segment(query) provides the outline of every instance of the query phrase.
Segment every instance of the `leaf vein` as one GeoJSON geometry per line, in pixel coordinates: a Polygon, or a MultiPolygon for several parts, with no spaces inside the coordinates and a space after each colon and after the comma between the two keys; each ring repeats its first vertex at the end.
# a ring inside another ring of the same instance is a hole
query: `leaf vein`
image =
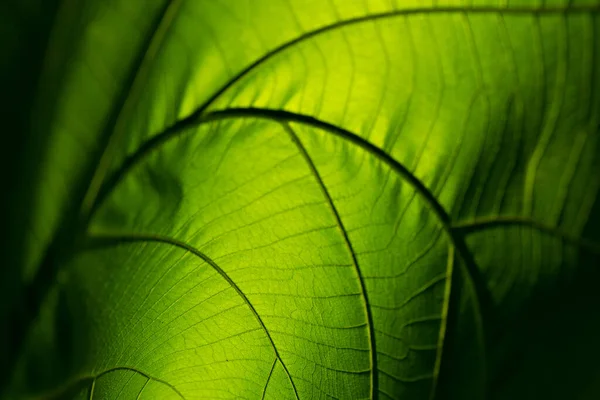
{"type": "Polygon", "coordinates": [[[96,234],[90,237],[90,239],[108,244],[112,244],[127,242],[156,242],[171,245],[187,251],[195,255],[207,263],[218,273],[219,273],[244,301],[261,327],[271,345],[276,357],[283,367],[295,393],[295,397],[299,400],[298,393],[292,378],[285,364],[281,358],[280,353],[267,328],[262,319],[250,301],[241,289],[222,268],[209,257],[194,247],[186,243],[170,237],[153,234],[131,233],[121,233],[117,234],[96,234]]]}
{"type": "Polygon", "coordinates": [[[376,372],[377,368],[377,354],[373,320],[369,299],[363,275],[358,263],[357,256],[349,237],[340,215],[328,190],[323,180],[307,150],[294,130],[286,122],[282,122],[282,126],[288,134],[302,156],[314,177],[323,195],[327,202],[336,222],[349,254],[359,283],[361,297],[364,299],[364,306],[367,323],[367,330],[369,343],[371,375],[370,379],[371,389],[370,398],[376,398],[378,385],[376,372]]]}

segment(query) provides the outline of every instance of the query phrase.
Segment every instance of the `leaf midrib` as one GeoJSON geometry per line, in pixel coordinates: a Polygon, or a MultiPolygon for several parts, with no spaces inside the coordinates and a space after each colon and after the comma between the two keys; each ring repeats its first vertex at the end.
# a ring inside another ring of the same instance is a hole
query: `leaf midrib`
{"type": "Polygon", "coordinates": [[[330,194],[323,180],[307,150],[296,133],[287,122],[280,123],[283,128],[289,135],[292,141],[302,156],[315,179],[335,219],[346,248],[351,258],[352,264],[358,280],[366,316],[370,355],[370,399],[377,399],[379,387],[378,382],[378,375],[377,352],[373,318],[369,298],[361,269],[359,266],[356,254],[346,228],[330,194]]]}
{"type": "Polygon", "coordinates": [[[274,48],[250,64],[230,79],[196,110],[193,114],[201,114],[227,90],[257,67],[278,54],[298,44],[325,33],[351,25],[374,21],[393,17],[426,14],[450,14],[454,13],[471,14],[495,14],[520,15],[533,14],[537,15],[546,14],[589,13],[600,12],[600,5],[564,6],[558,6],[550,7],[544,5],[537,7],[513,6],[500,7],[494,6],[465,6],[419,7],[381,12],[343,20],[309,31],[274,48]]]}
{"type": "Polygon", "coordinates": [[[139,58],[125,86],[124,90],[112,112],[105,128],[106,142],[92,176],[81,204],[80,212],[82,220],[86,221],[91,212],[96,201],[96,197],[101,189],[114,157],[115,152],[120,142],[121,137],[125,132],[123,125],[126,121],[128,112],[132,112],[146,83],[145,79],[155,57],[164,43],[165,38],[173,23],[182,4],[182,0],[167,0],[163,7],[147,41],[142,47],[139,58]]]}
{"type": "Polygon", "coordinates": [[[536,7],[514,6],[499,7],[495,6],[470,6],[420,7],[382,12],[343,20],[309,31],[274,48],[248,65],[227,81],[189,115],[177,121],[172,125],[164,129],[162,133],[157,134],[142,144],[134,154],[125,159],[121,166],[111,175],[103,181],[93,202],[90,206],[90,219],[114,184],[115,178],[125,173],[131,163],[136,163],[135,155],[143,151],[148,145],[153,146],[153,140],[159,140],[160,134],[173,130],[178,130],[198,119],[230,88],[254,70],[272,58],[298,44],[325,33],[349,26],[393,17],[430,14],[451,14],[455,13],[468,14],[486,14],[529,15],[595,13],[600,12],[600,3],[599,5],[563,6],[548,7],[544,5],[536,7]]]}
{"type": "MultiPolygon", "coordinates": [[[[355,18],[329,25],[303,35],[276,48],[247,67],[212,96],[206,103],[190,116],[194,119],[203,114],[206,109],[222,94],[256,67],[277,54],[301,42],[323,33],[346,26],[363,22],[403,15],[445,13],[462,13],[479,14],[490,13],[513,14],[533,14],[570,13],[594,13],[600,11],[600,6],[591,5],[587,6],[547,7],[473,7],[451,7],[419,8],[404,10],[398,10],[355,18]]],[[[445,226],[447,225],[449,234],[452,238],[455,231],[462,230],[464,226],[450,227],[450,221],[445,212],[439,213],[436,210],[437,201],[433,201],[433,210],[445,226]]],[[[102,202],[103,197],[93,197],[90,208],[92,214],[102,202]]],[[[551,233],[558,233],[554,228],[547,229],[534,221],[524,223],[551,233]]],[[[101,176],[98,187],[101,194],[104,187],[105,180],[101,176]]],[[[488,222],[483,224],[475,224],[478,228],[483,226],[494,225],[488,222]]],[[[95,176],[101,169],[99,164],[94,174],[95,176]]],[[[109,189],[105,195],[111,192],[114,187],[109,185],[109,189]]],[[[408,171],[409,182],[412,174],[408,171]]],[[[515,223],[523,224],[522,220],[515,223]]],[[[560,233],[564,238],[568,237],[560,233]]],[[[417,183],[421,182],[415,178],[417,183]]]]}
{"type": "Polygon", "coordinates": [[[436,215],[448,237],[450,244],[456,251],[457,255],[463,262],[459,264],[468,280],[467,287],[472,293],[476,303],[475,307],[479,329],[478,342],[484,345],[483,325],[483,310],[489,310],[491,306],[491,298],[482,277],[461,233],[452,230],[450,217],[435,197],[424,184],[403,165],[384,151],[351,131],[320,120],[311,116],[280,110],[257,108],[231,108],[223,110],[210,112],[195,119],[187,121],[186,125],[178,124],[151,139],[142,146],[139,151],[132,156],[133,162],[129,163],[125,169],[120,169],[121,174],[109,182],[108,188],[99,200],[104,200],[116,186],[122,177],[149,154],[172,138],[187,132],[191,134],[195,131],[185,129],[191,126],[198,126],[223,119],[248,118],[266,119],[279,124],[286,124],[293,122],[313,127],[341,138],[361,148],[382,161],[409,183],[424,200],[426,205],[436,215]]]}

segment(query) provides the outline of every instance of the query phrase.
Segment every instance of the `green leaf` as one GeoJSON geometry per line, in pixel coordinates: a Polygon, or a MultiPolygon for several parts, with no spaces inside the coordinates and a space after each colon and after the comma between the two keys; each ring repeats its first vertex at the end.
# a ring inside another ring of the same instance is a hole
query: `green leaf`
{"type": "Polygon", "coordinates": [[[6,398],[139,399],[245,398],[250,399],[594,399],[600,394],[597,361],[600,354],[597,281],[600,276],[600,39],[600,1],[449,1],[158,0],[142,4],[121,0],[44,2],[32,0],[2,5],[2,52],[12,62],[1,70],[13,102],[11,131],[2,150],[7,180],[3,250],[1,332],[0,394],[6,398]]]}

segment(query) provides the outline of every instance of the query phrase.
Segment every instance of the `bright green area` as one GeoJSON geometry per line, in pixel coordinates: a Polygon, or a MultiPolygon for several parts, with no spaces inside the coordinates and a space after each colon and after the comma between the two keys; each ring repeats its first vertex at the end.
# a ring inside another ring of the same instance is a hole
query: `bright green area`
{"type": "Polygon", "coordinates": [[[596,0],[497,1],[289,0],[99,0],[50,2],[10,0],[1,6],[2,83],[12,100],[2,142],[5,194],[0,301],[2,389],[7,399],[532,399],[596,399],[600,397],[600,292],[600,45],[600,2],[596,0]]]}

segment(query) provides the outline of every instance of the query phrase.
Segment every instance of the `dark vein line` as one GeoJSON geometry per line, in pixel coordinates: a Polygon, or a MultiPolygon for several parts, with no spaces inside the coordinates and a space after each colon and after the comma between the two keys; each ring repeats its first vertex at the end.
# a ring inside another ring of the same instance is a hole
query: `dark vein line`
{"type": "Polygon", "coordinates": [[[401,120],[397,120],[394,124],[394,127],[389,131],[395,133],[391,139],[391,143],[388,145],[384,144],[381,148],[388,148],[391,154],[394,149],[397,142],[404,132],[405,127],[409,118],[409,114],[412,109],[414,101],[414,92],[417,85],[417,71],[419,71],[420,63],[417,50],[416,49],[415,42],[410,23],[406,18],[402,19],[404,23],[406,31],[406,40],[408,43],[410,58],[410,71],[411,77],[404,84],[406,85],[405,89],[407,93],[407,98],[401,120]]]}
{"type": "MultiPolygon", "coordinates": [[[[195,238],[200,234],[210,230],[213,225],[220,225],[214,222],[237,214],[242,213],[247,209],[257,204],[261,204],[264,198],[271,196],[289,185],[293,187],[301,181],[305,180],[308,176],[302,176],[297,178],[289,180],[282,184],[261,193],[261,195],[251,199],[246,203],[237,208],[227,212],[223,212],[214,218],[207,221],[197,230],[190,234],[190,238],[195,238]]],[[[229,230],[225,230],[214,236],[202,244],[202,248],[207,248],[214,242],[238,230],[247,229],[255,225],[259,225],[266,222],[271,219],[276,217],[280,217],[286,214],[306,208],[322,205],[322,202],[308,202],[297,204],[268,214],[252,221],[229,230]]]]}
{"type": "MultiPolygon", "coordinates": [[[[567,92],[567,76],[569,69],[569,33],[567,21],[561,17],[561,24],[557,24],[561,33],[557,33],[555,52],[559,55],[556,67],[556,73],[553,78],[554,82],[552,97],[548,106],[544,97],[542,104],[543,114],[541,122],[542,128],[526,166],[523,206],[523,212],[533,216],[536,198],[535,187],[540,175],[540,167],[547,157],[548,150],[555,138],[560,121],[560,117],[563,116],[567,92]]],[[[540,63],[545,66],[544,39],[539,22],[535,22],[539,29],[540,45],[540,63]]],[[[544,94],[547,86],[546,76],[542,75],[542,82],[544,89],[544,94]]],[[[560,196],[560,185],[553,199],[553,203],[556,203],[556,198],[560,196]]],[[[565,168],[560,177],[565,176],[565,168]]],[[[560,181],[556,184],[561,185],[560,181]]]]}
{"type": "Polygon", "coordinates": [[[516,61],[518,57],[515,50],[505,18],[501,15],[498,16],[499,25],[500,45],[504,48],[503,57],[508,69],[508,75],[515,77],[510,86],[510,93],[507,102],[507,109],[504,130],[502,133],[502,141],[505,141],[506,131],[510,132],[508,143],[516,142],[517,146],[516,151],[509,151],[510,158],[510,162],[504,162],[506,168],[502,171],[503,173],[500,178],[500,184],[496,188],[499,192],[499,202],[498,195],[494,196],[493,209],[501,210],[511,175],[517,165],[523,141],[521,131],[525,129],[525,119],[520,117],[524,115],[524,106],[519,94],[524,92],[519,74],[519,69],[516,61]],[[511,118],[514,112],[514,122],[511,118]]]}
{"type": "Polygon", "coordinates": [[[268,386],[273,373],[278,359],[276,357],[273,362],[265,383],[261,398],[261,400],[264,400],[265,398],[268,386]]]}
{"type": "MultiPolygon", "coordinates": [[[[196,351],[205,347],[213,347],[216,343],[228,342],[234,339],[241,339],[243,342],[243,337],[263,329],[259,327],[254,328],[232,334],[228,336],[221,337],[215,341],[203,343],[199,345],[178,350],[173,350],[158,357],[153,357],[147,365],[152,366],[165,364],[160,361],[178,354],[185,354],[191,351],[196,351]]],[[[146,352],[143,358],[138,362],[147,361],[148,357],[155,356],[157,351],[166,343],[171,339],[178,337],[182,337],[182,334],[195,327],[209,320],[213,317],[217,317],[246,304],[240,304],[236,306],[222,309],[223,310],[199,321],[199,322],[169,336],[158,345],[146,352]]],[[[168,370],[172,373],[195,368],[200,366],[209,365],[215,365],[221,363],[231,363],[241,361],[254,361],[250,359],[238,359],[234,360],[216,361],[209,364],[197,364],[190,366],[182,367],[168,370]]],[[[272,347],[269,344],[255,347],[272,347]]],[[[172,320],[165,326],[171,326],[172,320]]],[[[156,341],[150,343],[152,346],[156,341]]]]}
{"type": "Polygon", "coordinates": [[[378,391],[386,397],[392,400],[397,400],[397,399],[388,393],[383,390],[379,389],[381,390],[378,391]]]}
{"type": "Polygon", "coordinates": [[[381,149],[354,133],[345,129],[320,120],[311,116],[280,110],[253,108],[237,108],[217,111],[208,114],[202,119],[208,121],[213,119],[218,120],[225,118],[256,118],[269,119],[278,122],[295,122],[314,127],[335,135],[358,146],[390,166],[422,196],[430,208],[443,224],[450,224],[450,218],[444,209],[425,185],[403,165],[389,155],[381,149]]]}
{"type": "MultiPolygon", "coordinates": [[[[189,125],[196,120],[222,95],[230,88],[251,72],[273,57],[297,44],[308,40],[314,37],[346,26],[401,16],[405,16],[425,14],[445,14],[452,13],[524,15],[531,14],[538,15],[564,13],[593,13],[600,12],[600,5],[591,5],[589,6],[554,7],[513,7],[509,8],[489,6],[485,7],[456,7],[418,8],[388,11],[349,19],[334,23],[303,34],[275,48],[253,62],[238,73],[217,90],[213,95],[188,116],[168,127],[162,132],[175,131],[189,125]]],[[[146,146],[153,147],[153,141],[160,141],[161,134],[157,134],[146,142],[131,156],[127,158],[121,166],[111,175],[107,179],[105,183],[99,190],[94,203],[90,207],[90,219],[104,199],[117,183],[119,179],[129,168],[131,163],[135,163],[135,155],[145,151],[146,146]]]]}
{"type": "Polygon", "coordinates": [[[393,380],[399,382],[403,384],[420,382],[421,381],[428,380],[432,380],[433,379],[433,375],[427,374],[418,375],[413,377],[400,377],[393,375],[393,374],[382,369],[381,372],[388,377],[393,380]]]}
{"type": "Polygon", "coordinates": [[[204,261],[208,264],[227,281],[230,286],[236,291],[248,307],[261,327],[271,345],[277,359],[281,364],[294,391],[295,397],[299,400],[297,389],[287,367],[283,361],[275,344],[271,336],[262,319],[252,304],[244,293],[225,271],[220,267],[208,256],[194,247],[186,243],[170,237],[155,234],[133,233],[94,233],[87,236],[90,245],[108,246],[125,243],[150,242],[161,243],[174,246],[187,251],[193,254],[204,261]]]}
{"type": "Polygon", "coordinates": [[[306,355],[306,352],[299,353],[289,350],[281,350],[292,355],[296,357],[307,361],[312,363],[316,366],[327,370],[336,373],[338,372],[343,374],[358,375],[366,375],[370,373],[370,369],[360,370],[348,370],[335,368],[327,365],[326,363],[330,362],[332,360],[327,358],[319,360],[322,362],[318,362],[306,355]]]}
{"type": "Polygon", "coordinates": [[[600,5],[586,5],[588,6],[552,7],[522,7],[472,6],[466,7],[462,6],[426,7],[419,7],[408,9],[393,10],[342,20],[305,33],[274,48],[239,72],[220,88],[193,113],[201,114],[232,86],[259,66],[280,53],[296,45],[312,38],[347,26],[401,16],[428,14],[446,14],[450,13],[471,14],[494,14],[498,13],[512,15],[542,14],[583,13],[594,13],[600,11],[600,5]]]}
{"type": "MultiPolygon", "coordinates": [[[[483,130],[484,134],[483,142],[478,146],[477,157],[474,168],[469,176],[464,178],[468,184],[459,196],[455,202],[455,207],[458,211],[457,215],[462,215],[461,211],[466,207],[465,199],[471,190],[473,194],[470,197],[470,203],[474,204],[474,212],[476,215],[481,203],[481,198],[485,191],[486,186],[489,181],[489,176],[493,169],[485,164],[493,165],[500,151],[499,145],[494,145],[492,156],[485,157],[485,149],[492,146],[487,145],[489,139],[495,144],[494,138],[490,134],[492,124],[491,111],[492,107],[487,83],[485,77],[484,69],[482,65],[482,58],[477,45],[476,37],[471,20],[469,19],[468,15],[463,15],[462,21],[467,41],[468,52],[471,54],[472,62],[475,73],[477,85],[473,101],[477,101],[480,96],[481,98],[482,112],[485,129],[483,130]],[[476,171],[484,171],[481,181],[477,184],[474,178],[476,171]]],[[[467,131],[468,126],[471,114],[475,105],[470,103],[464,131],[467,131]]]]}
{"type": "Polygon", "coordinates": [[[143,392],[150,381],[150,379],[147,379],[142,387],[139,392],[136,398],[136,400],[140,400],[143,392]]]}
{"type": "Polygon", "coordinates": [[[93,378],[96,380],[105,375],[111,372],[118,371],[128,371],[136,373],[144,377],[149,380],[152,380],[159,383],[163,384],[173,390],[180,398],[185,399],[182,393],[173,385],[166,381],[159,378],[154,377],[136,368],[124,366],[120,367],[113,367],[98,374],[93,378]]]}
{"type": "Polygon", "coordinates": [[[494,217],[483,217],[467,221],[459,221],[453,224],[451,228],[455,231],[460,231],[466,235],[489,229],[506,226],[524,226],[533,228],[556,237],[560,238],[566,242],[586,249],[594,253],[600,254],[600,244],[592,240],[575,236],[555,227],[537,220],[524,216],[496,216],[494,217]]]}
{"type": "Polygon", "coordinates": [[[91,385],[89,393],[89,399],[92,400],[96,382],[99,378],[112,372],[121,371],[129,371],[140,375],[148,380],[146,383],[150,380],[160,383],[168,387],[182,399],[185,400],[185,398],[181,392],[172,384],[162,379],[153,376],[134,367],[124,366],[119,366],[107,369],[95,375],[86,375],[80,376],[48,394],[42,395],[40,399],[56,399],[63,398],[66,393],[73,388],[86,382],[91,382],[91,385]]]}
{"type": "Polygon", "coordinates": [[[536,76],[540,86],[539,117],[539,122],[540,126],[535,128],[540,129],[540,133],[535,139],[535,144],[527,158],[522,192],[523,192],[522,206],[521,206],[523,213],[532,215],[534,198],[534,187],[538,168],[544,150],[539,150],[540,144],[546,141],[548,126],[548,113],[552,117],[555,106],[555,101],[547,102],[548,95],[547,80],[548,73],[545,62],[546,53],[544,49],[544,37],[538,16],[536,15],[533,21],[534,27],[532,36],[535,66],[539,70],[536,76]],[[546,107],[547,103],[551,106],[546,107]]]}
{"type": "Polygon", "coordinates": [[[15,363],[29,328],[37,316],[51,285],[56,282],[56,277],[59,267],[59,260],[69,253],[69,249],[73,244],[73,231],[78,231],[87,221],[87,216],[91,217],[96,198],[103,183],[103,178],[106,173],[105,159],[110,150],[114,130],[119,122],[119,117],[127,104],[131,93],[139,78],[139,71],[155,48],[157,39],[171,8],[171,0],[162,6],[151,24],[148,37],[142,41],[139,52],[132,57],[132,66],[123,83],[122,90],[118,92],[114,107],[110,109],[99,135],[99,149],[90,156],[93,160],[81,175],[82,177],[73,194],[73,199],[70,204],[77,212],[66,212],[61,215],[60,228],[54,236],[43,256],[36,274],[31,282],[24,288],[21,302],[26,310],[18,309],[13,310],[14,316],[10,324],[14,327],[11,340],[13,345],[7,355],[6,365],[10,366],[15,363]],[[97,179],[98,174],[103,175],[97,179]]]}
{"type": "Polygon", "coordinates": [[[107,141],[96,166],[81,204],[81,216],[84,222],[92,213],[95,202],[108,173],[115,154],[120,145],[119,141],[126,131],[123,126],[124,120],[123,116],[132,111],[140,97],[140,93],[148,74],[149,65],[163,45],[166,35],[171,27],[182,1],[178,0],[168,0],[162,8],[152,29],[152,33],[143,45],[142,50],[131,73],[114,110],[106,126],[107,141]]]}
{"type": "Polygon", "coordinates": [[[403,165],[382,150],[353,132],[308,115],[282,110],[248,107],[250,108],[232,108],[210,112],[201,116],[197,116],[192,119],[185,118],[164,131],[145,142],[138,150],[127,159],[123,165],[112,177],[104,188],[103,195],[98,197],[97,207],[99,207],[109,194],[113,191],[115,187],[128,172],[152,151],[158,148],[168,141],[184,133],[188,128],[226,119],[247,118],[265,119],[280,123],[294,122],[314,127],[344,139],[362,148],[387,164],[398,173],[425,198],[426,202],[444,225],[449,225],[450,217],[425,185],[417,178],[403,165]]]}
{"type": "Polygon", "coordinates": [[[555,210],[557,208],[556,203],[560,204],[559,211],[555,213],[554,220],[557,221],[564,221],[564,218],[568,203],[568,195],[577,191],[572,189],[576,182],[576,172],[581,171],[581,167],[584,159],[582,156],[586,148],[586,142],[592,137],[584,130],[580,130],[574,134],[573,142],[567,159],[562,170],[562,175],[558,184],[557,185],[557,192],[555,196],[555,200],[553,205],[555,210]]]}
{"type": "MultiPolygon", "coordinates": [[[[190,275],[197,273],[199,266],[195,267],[171,285],[167,291],[163,293],[160,297],[151,304],[146,305],[146,303],[150,297],[150,293],[152,293],[160,282],[164,279],[167,274],[176,268],[177,264],[182,260],[187,253],[183,253],[176,262],[167,267],[158,280],[151,286],[142,303],[138,308],[138,310],[143,308],[146,310],[136,320],[133,324],[130,323],[120,329],[116,337],[120,338],[124,335],[124,331],[134,331],[140,322],[145,318],[149,311],[155,309],[156,304],[160,302],[176,287],[183,281],[189,279],[190,275]]],[[[177,304],[182,298],[203,285],[208,281],[212,280],[213,276],[209,276],[196,283],[188,289],[177,299],[173,301],[162,311],[154,317],[152,324],[156,323],[161,316],[177,304]]],[[[132,345],[129,345],[119,358],[119,362],[124,355],[125,351],[129,350],[132,345]]],[[[204,299],[199,303],[201,303],[216,295],[216,294],[204,299]]],[[[162,265],[163,256],[156,264],[162,265]]],[[[119,308],[116,304],[114,308],[119,308]]]]}
{"type": "Polygon", "coordinates": [[[273,330],[271,331],[281,335],[290,337],[309,343],[316,347],[320,347],[318,346],[324,347],[335,350],[349,351],[361,353],[368,352],[371,350],[369,349],[364,349],[348,346],[342,346],[335,344],[319,342],[312,338],[299,335],[294,333],[278,330],[273,330]]]}
{"type": "Polygon", "coordinates": [[[348,297],[353,297],[362,296],[362,293],[347,293],[327,295],[301,295],[297,293],[290,293],[268,292],[253,292],[253,294],[264,296],[290,297],[297,299],[309,299],[316,300],[314,299],[323,300],[338,299],[348,297]]]}
{"type": "MultiPolygon", "coordinates": [[[[400,271],[394,274],[390,275],[383,275],[383,274],[371,276],[366,276],[365,279],[374,280],[391,279],[395,279],[408,274],[409,270],[430,253],[433,248],[437,245],[442,233],[441,229],[436,229],[435,234],[427,245],[414,257],[407,263],[404,266],[400,271]]],[[[412,243],[412,241],[408,243],[402,243],[405,245],[412,243]]],[[[364,252],[359,254],[365,254],[364,252]]]]}
{"type": "Polygon", "coordinates": [[[406,362],[407,359],[411,353],[412,349],[408,348],[404,353],[400,355],[396,355],[392,354],[382,351],[380,351],[380,353],[383,357],[382,356],[383,359],[388,358],[394,362],[399,363],[406,362]]]}
{"type": "MultiPolygon", "coordinates": [[[[435,92],[435,106],[433,106],[433,111],[431,115],[428,119],[428,127],[422,139],[414,158],[413,167],[416,170],[421,163],[423,157],[426,153],[427,148],[434,133],[435,129],[438,125],[442,111],[445,98],[447,91],[447,83],[444,63],[441,57],[434,57],[435,61],[435,67],[430,67],[436,71],[430,75],[437,76],[436,86],[440,85],[435,92]]],[[[429,28],[425,28],[430,32],[431,44],[435,53],[440,54],[442,48],[439,44],[433,27],[429,18],[425,18],[426,23],[429,28]]],[[[462,142],[462,137],[459,137],[458,146],[460,152],[460,146],[462,142]]],[[[447,162],[450,166],[448,174],[451,172],[453,164],[447,162]]],[[[418,71],[420,72],[424,70],[429,72],[429,68],[424,68],[418,71]]],[[[432,184],[432,190],[435,190],[436,183],[432,184]]],[[[407,24],[408,30],[411,30],[411,25],[407,24]]],[[[419,57],[418,49],[415,57],[419,57]]],[[[445,170],[441,176],[447,175],[445,170]]],[[[435,178],[434,182],[438,182],[439,178],[435,178]]],[[[407,109],[407,118],[409,118],[407,109]]]]}
{"type": "Polygon", "coordinates": [[[435,288],[435,286],[441,282],[446,280],[446,273],[439,275],[428,281],[411,294],[399,304],[389,305],[376,304],[371,307],[377,308],[383,310],[399,310],[403,308],[415,300],[420,295],[435,288]]]}
{"type": "MultiPolygon", "coordinates": [[[[600,5],[586,5],[588,6],[524,7],[503,8],[499,7],[440,7],[435,9],[427,8],[418,8],[407,10],[398,10],[349,19],[332,24],[307,33],[301,36],[281,45],[254,62],[239,73],[226,84],[201,107],[189,117],[177,122],[174,126],[180,124],[184,126],[199,116],[223,93],[255,68],[274,56],[298,43],[332,30],[354,24],[402,15],[451,13],[461,13],[480,14],[493,13],[513,15],[526,14],[533,14],[537,15],[550,14],[583,13],[597,13],[600,9],[600,5]]],[[[112,191],[111,182],[115,183],[120,180],[121,173],[129,169],[128,165],[129,157],[115,174],[110,176],[107,182],[99,191],[95,202],[90,207],[90,216],[96,209],[98,204],[102,203],[102,199],[112,191]],[[112,180],[115,176],[117,180],[112,180]]],[[[564,239],[586,247],[592,245],[594,251],[598,251],[597,244],[588,242],[587,240],[574,238],[570,235],[560,234],[564,239]]],[[[556,232],[555,228],[545,229],[547,227],[535,226],[540,229],[550,232],[556,232]]],[[[148,141],[142,147],[149,143],[148,141]]]]}
{"type": "MultiPolygon", "coordinates": [[[[569,28],[569,24],[567,18],[561,18],[561,24],[560,25],[562,33],[557,40],[559,44],[557,45],[562,62],[558,65],[555,79],[557,87],[561,85],[561,90],[560,103],[553,129],[552,134],[549,140],[548,147],[555,141],[556,131],[559,130],[560,117],[564,117],[565,109],[568,109],[568,79],[569,71],[573,70],[573,65],[569,61],[572,57],[573,50],[570,44],[570,39],[573,35],[569,28]]],[[[574,135],[574,140],[562,172],[553,201],[552,207],[555,214],[554,216],[556,221],[560,221],[567,204],[566,199],[571,190],[574,181],[573,177],[580,168],[580,164],[582,160],[581,153],[583,151],[587,137],[584,131],[579,131],[574,135]],[[555,211],[558,202],[559,212],[555,211]],[[572,155],[575,150],[576,156],[572,155]]],[[[548,156],[543,154],[547,160],[548,156]]]]}
{"type": "Polygon", "coordinates": [[[313,327],[322,328],[325,330],[349,330],[362,328],[366,326],[366,323],[356,324],[358,325],[344,326],[335,326],[325,325],[309,321],[296,318],[292,318],[288,316],[282,315],[264,315],[271,319],[284,319],[293,323],[298,323],[308,325],[313,327]]]}
{"type": "Polygon", "coordinates": [[[313,228],[306,230],[294,233],[287,236],[277,238],[277,239],[270,242],[244,248],[221,255],[216,259],[222,260],[227,257],[230,257],[234,255],[262,248],[270,247],[275,244],[284,242],[290,239],[300,237],[314,233],[337,228],[336,224],[329,226],[324,226],[313,228]]]}
{"type": "Polygon", "coordinates": [[[370,378],[371,393],[370,394],[371,399],[377,398],[377,390],[378,386],[377,375],[378,364],[377,363],[377,356],[373,318],[365,283],[361,270],[359,266],[356,254],[340,215],[328,190],[317,168],[300,139],[287,122],[282,122],[281,125],[288,134],[302,156],[318,184],[321,191],[328,204],[331,211],[335,219],[339,230],[352,261],[352,263],[358,279],[360,288],[360,294],[363,299],[364,310],[367,321],[367,330],[369,343],[371,371],[370,378]]]}
{"type": "MultiPolygon", "coordinates": [[[[182,385],[188,385],[196,383],[212,383],[216,382],[229,381],[228,383],[231,384],[230,380],[231,381],[238,381],[255,386],[260,386],[257,382],[251,379],[233,373],[233,375],[222,376],[220,377],[208,379],[197,379],[182,381],[182,385]]],[[[206,390],[211,390],[211,388],[207,388],[206,390]]]]}
{"type": "MultiPolygon", "coordinates": [[[[390,80],[390,66],[393,65],[382,33],[379,24],[373,24],[374,29],[384,57],[385,73],[384,71],[382,82],[385,82],[384,86],[377,105],[373,114],[373,118],[371,123],[367,129],[368,132],[373,132],[374,128],[378,121],[380,116],[391,85],[387,84],[390,80]]],[[[369,5],[365,2],[364,6],[368,14],[369,5]]],[[[407,115],[408,110],[404,111],[407,115]]]]}
{"type": "MultiPolygon", "coordinates": [[[[330,394],[326,392],[318,386],[316,385],[315,384],[313,380],[303,378],[299,376],[297,379],[305,382],[309,385],[316,391],[324,395],[328,398],[336,400],[343,400],[330,394]]],[[[322,395],[317,398],[322,398],[322,395]]]]}
{"type": "Polygon", "coordinates": [[[381,149],[351,131],[307,115],[287,111],[262,108],[232,108],[212,112],[192,118],[187,118],[178,122],[160,134],[150,139],[141,146],[136,153],[132,154],[115,174],[105,188],[104,199],[108,195],[125,175],[147,155],[171,139],[185,132],[193,134],[194,130],[185,130],[188,128],[226,119],[247,118],[265,119],[280,123],[294,122],[316,128],[326,133],[334,135],[359,147],[384,163],[415,189],[438,219],[451,243],[457,251],[457,255],[463,262],[458,265],[463,272],[470,290],[474,292],[475,308],[478,315],[476,319],[481,322],[479,336],[484,337],[483,326],[483,316],[492,314],[481,314],[491,309],[493,303],[485,281],[466,243],[464,236],[460,231],[452,229],[450,217],[428,188],[401,163],[381,149]]]}
{"type": "MultiPolygon", "coordinates": [[[[197,350],[204,347],[209,347],[221,342],[226,342],[232,339],[241,338],[245,335],[261,330],[260,327],[237,332],[228,336],[220,336],[219,339],[210,342],[206,342],[190,348],[185,348],[181,350],[174,350],[161,356],[157,357],[156,352],[166,343],[170,340],[176,337],[182,337],[182,334],[198,326],[203,324],[213,318],[218,317],[240,307],[244,306],[244,304],[238,304],[234,306],[225,308],[221,307],[218,312],[212,314],[179,331],[173,333],[162,331],[153,335],[149,335],[143,340],[139,341],[138,349],[141,348],[145,349],[144,356],[138,362],[146,361],[149,357],[153,357],[148,365],[153,366],[159,363],[159,361],[172,355],[181,353],[185,353],[190,350],[197,350]],[[155,345],[158,340],[164,339],[157,345],[155,345]],[[149,339],[155,340],[147,344],[149,339]],[[152,348],[149,347],[154,344],[152,348]]],[[[171,324],[189,312],[196,307],[203,304],[208,299],[203,299],[199,304],[192,307],[166,323],[165,326],[171,326],[171,324]]],[[[224,293],[227,290],[219,291],[217,295],[224,293]]]]}
{"type": "MultiPolygon", "coordinates": [[[[197,364],[189,365],[185,367],[181,367],[176,369],[170,369],[169,372],[172,373],[184,371],[192,369],[197,369],[201,367],[212,367],[223,364],[230,365],[233,363],[244,362],[249,362],[247,361],[253,362],[257,361],[263,363],[267,362],[263,359],[255,358],[237,358],[235,359],[222,359],[217,361],[213,361],[206,363],[197,364]]],[[[176,354],[182,351],[177,351],[170,354],[176,354]]],[[[256,385],[259,385],[255,382],[252,382],[256,385]]],[[[265,346],[256,346],[259,347],[265,347],[265,346]]],[[[266,346],[267,347],[270,347],[270,345],[266,346]]]]}
{"type": "Polygon", "coordinates": [[[124,389],[128,386],[131,380],[135,375],[135,373],[131,373],[123,385],[121,385],[121,388],[117,394],[116,393],[115,399],[118,400],[122,394],[124,389]]]}
{"type": "MultiPolygon", "coordinates": [[[[442,321],[443,315],[430,315],[419,318],[414,318],[403,324],[399,328],[394,330],[398,335],[402,335],[406,329],[410,326],[425,323],[440,321],[440,326],[444,322],[442,321]]],[[[402,336],[395,336],[397,335],[380,329],[375,329],[376,332],[382,335],[395,340],[399,341],[403,343],[407,346],[411,348],[418,348],[418,346],[412,345],[408,340],[408,339],[402,336]]]]}

